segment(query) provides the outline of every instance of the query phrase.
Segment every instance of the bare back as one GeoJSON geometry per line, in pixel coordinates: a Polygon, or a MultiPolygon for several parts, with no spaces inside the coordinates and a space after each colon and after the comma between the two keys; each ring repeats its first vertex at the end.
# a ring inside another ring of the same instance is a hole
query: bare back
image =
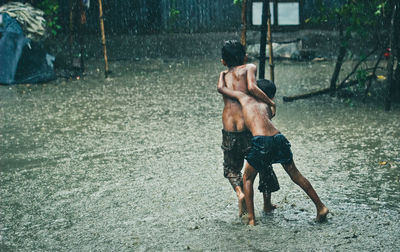
{"type": "MultiPolygon", "coordinates": [[[[244,120],[242,111],[242,107],[238,100],[233,99],[223,95],[224,103],[224,108],[222,116],[223,126],[224,130],[229,131],[242,131],[247,129],[244,120]]],[[[225,75],[225,82],[227,87],[231,89],[236,91],[240,91],[248,94],[247,85],[247,65],[243,65],[232,68],[225,75]]]]}
{"type": "Polygon", "coordinates": [[[254,98],[254,97],[247,95],[243,95],[238,99],[242,105],[242,111],[245,122],[246,127],[250,130],[253,136],[271,136],[276,135],[279,131],[272,123],[270,119],[271,117],[271,110],[267,104],[254,98]]]}

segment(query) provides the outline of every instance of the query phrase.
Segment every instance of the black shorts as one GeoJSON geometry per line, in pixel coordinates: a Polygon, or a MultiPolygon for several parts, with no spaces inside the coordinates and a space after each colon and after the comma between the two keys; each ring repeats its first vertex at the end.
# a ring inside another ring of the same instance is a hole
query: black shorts
{"type": "Polygon", "coordinates": [[[289,142],[283,134],[279,134],[272,136],[256,136],[252,138],[252,143],[251,148],[246,157],[247,162],[259,172],[260,176],[260,186],[269,192],[273,192],[280,189],[277,179],[272,167],[272,164],[277,163],[285,164],[291,162],[293,159],[293,155],[290,148],[291,146],[289,142]],[[261,180],[261,175],[263,177],[261,180]]]}
{"type": "MultiPolygon", "coordinates": [[[[233,132],[222,130],[223,141],[221,146],[224,152],[224,175],[229,181],[233,189],[237,186],[242,186],[242,178],[241,169],[242,169],[245,157],[250,149],[251,145],[252,136],[249,131],[233,132]]],[[[272,168],[265,169],[259,173],[259,191],[265,193],[270,193],[279,190],[279,185],[278,180],[272,168]]]]}
{"type": "Polygon", "coordinates": [[[251,148],[249,152],[246,157],[246,159],[250,165],[254,167],[259,172],[267,167],[271,164],[279,163],[284,164],[290,163],[293,159],[293,155],[291,151],[291,147],[290,143],[285,136],[279,133],[273,136],[256,136],[252,138],[252,143],[251,148]]]}
{"type": "Polygon", "coordinates": [[[222,148],[224,152],[224,177],[228,179],[234,190],[235,186],[242,186],[242,176],[241,172],[244,162],[245,156],[250,149],[252,136],[250,131],[233,132],[222,130],[222,148]]]}

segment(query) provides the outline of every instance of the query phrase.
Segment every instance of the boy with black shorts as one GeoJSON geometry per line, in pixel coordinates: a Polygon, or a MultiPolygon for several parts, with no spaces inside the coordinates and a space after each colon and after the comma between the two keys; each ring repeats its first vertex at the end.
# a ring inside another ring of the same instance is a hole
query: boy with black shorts
{"type": "MultiPolygon", "coordinates": [[[[224,74],[221,74],[218,86],[218,91],[223,94],[239,101],[242,107],[242,113],[246,127],[252,132],[251,148],[246,157],[245,171],[243,178],[245,198],[248,213],[249,225],[255,225],[253,194],[253,182],[258,172],[264,172],[271,169],[271,164],[276,163],[281,163],[283,167],[293,181],[302,188],[315,204],[317,211],[316,221],[321,221],[325,220],[329,210],[321,201],[315,190],[307,179],[299,172],[294,163],[289,141],[280,132],[272,123],[270,119],[271,116],[267,104],[243,92],[231,89],[225,82],[224,74]]],[[[275,96],[276,87],[272,82],[264,80],[258,87],[271,98],[275,96]]]]}
{"type": "MultiPolygon", "coordinates": [[[[224,108],[222,116],[223,125],[222,136],[223,134],[222,148],[224,152],[224,175],[229,181],[235,191],[238,198],[239,208],[239,216],[243,215],[245,211],[245,204],[241,171],[243,167],[245,155],[250,148],[251,139],[252,135],[245,125],[241,106],[239,102],[224,95],[224,108]]],[[[249,93],[269,104],[275,110],[275,103],[256,86],[256,73],[257,69],[254,64],[245,64],[247,59],[244,47],[236,40],[225,41],[221,52],[222,56],[222,63],[229,69],[221,73],[225,78],[225,82],[228,87],[234,90],[239,90],[245,93],[249,93]]],[[[264,211],[271,211],[276,207],[271,204],[271,192],[278,190],[279,186],[276,176],[273,172],[265,175],[270,178],[273,182],[268,184],[263,182],[264,173],[260,173],[260,191],[263,192],[264,202],[264,211]]]]}

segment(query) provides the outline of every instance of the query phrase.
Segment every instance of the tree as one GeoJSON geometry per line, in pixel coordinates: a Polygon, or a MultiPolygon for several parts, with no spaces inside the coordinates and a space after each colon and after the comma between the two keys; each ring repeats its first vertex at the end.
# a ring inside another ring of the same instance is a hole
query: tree
{"type": "MultiPolygon", "coordinates": [[[[323,1],[318,1],[320,13],[316,17],[312,17],[307,21],[323,24],[329,24],[333,26],[334,30],[338,31],[339,47],[338,54],[334,70],[331,79],[329,89],[321,90],[313,93],[315,94],[328,93],[334,94],[338,88],[346,87],[350,85],[358,84],[364,87],[366,96],[371,85],[371,80],[376,77],[376,71],[382,59],[382,55],[386,52],[387,60],[387,90],[385,98],[385,110],[390,110],[390,104],[395,92],[399,93],[400,87],[400,49],[399,41],[400,33],[400,3],[396,0],[376,0],[364,1],[346,0],[340,5],[335,8],[329,8],[325,7],[323,1]],[[338,84],[339,76],[340,71],[347,55],[356,55],[355,49],[349,45],[356,44],[361,52],[358,62],[350,73],[338,84]],[[375,54],[379,54],[372,69],[358,69],[368,57],[375,54]],[[355,76],[356,80],[352,81],[349,79],[355,76]]],[[[308,97],[313,94],[306,94],[304,95],[296,96],[296,99],[308,97]]],[[[287,100],[293,100],[293,97],[286,97],[287,100]]]]}

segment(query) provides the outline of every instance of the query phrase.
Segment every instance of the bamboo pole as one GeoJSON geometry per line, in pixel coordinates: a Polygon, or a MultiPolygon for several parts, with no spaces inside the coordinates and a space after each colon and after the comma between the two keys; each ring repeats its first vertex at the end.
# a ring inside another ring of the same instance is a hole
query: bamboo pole
{"type": "Polygon", "coordinates": [[[246,0],[242,0],[242,6],[241,19],[242,23],[241,34],[241,43],[245,48],[247,44],[246,41],[247,23],[247,2],[246,0]]]}
{"type": "Polygon", "coordinates": [[[103,48],[104,57],[105,65],[105,77],[107,78],[109,73],[108,62],[107,53],[106,42],[104,26],[104,20],[102,6],[102,1],[100,0],[98,0],[99,6],[99,15],[101,32],[101,36],[103,48]]]}
{"type": "Polygon", "coordinates": [[[82,1],[80,0],[79,2],[80,20],[79,25],[78,38],[80,49],[80,71],[83,73],[85,70],[84,57],[84,26],[86,23],[86,13],[85,8],[82,1]]]}
{"type": "Polygon", "coordinates": [[[73,3],[74,0],[70,0],[69,3],[70,3],[69,7],[69,62],[71,67],[73,64],[73,51],[72,53],[73,43],[73,8],[74,4],[73,3]]]}
{"type": "Polygon", "coordinates": [[[264,79],[265,77],[265,69],[266,53],[267,25],[267,18],[269,6],[269,1],[267,0],[263,0],[262,19],[261,30],[260,47],[260,51],[259,70],[259,79],[264,79]]]}
{"type": "Polygon", "coordinates": [[[267,22],[268,26],[268,37],[269,53],[269,57],[270,75],[270,79],[273,83],[274,81],[274,71],[273,54],[272,38],[271,27],[271,14],[269,6],[269,1],[267,1],[268,3],[268,18],[267,22]]]}

